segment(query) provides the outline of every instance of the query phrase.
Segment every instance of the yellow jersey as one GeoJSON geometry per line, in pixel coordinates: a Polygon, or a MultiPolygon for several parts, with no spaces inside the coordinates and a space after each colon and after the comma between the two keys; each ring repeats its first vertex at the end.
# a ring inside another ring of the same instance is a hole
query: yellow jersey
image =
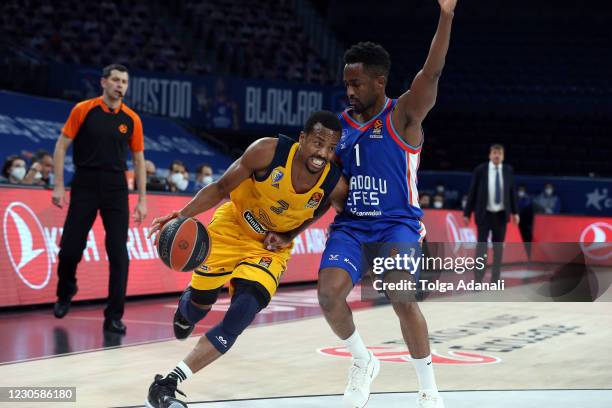
{"type": "Polygon", "coordinates": [[[333,163],[327,163],[317,182],[309,191],[300,194],[296,193],[293,187],[291,174],[292,166],[299,144],[286,136],[279,135],[277,146],[273,160],[263,176],[258,177],[254,174],[248,179],[244,180],[230,195],[236,217],[246,233],[255,239],[263,241],[267,231],[282,232],[291,231],[316,215],[319,208],[323,209],[326,205],[330,195],[341,175],[340,169],[333,163]]]}

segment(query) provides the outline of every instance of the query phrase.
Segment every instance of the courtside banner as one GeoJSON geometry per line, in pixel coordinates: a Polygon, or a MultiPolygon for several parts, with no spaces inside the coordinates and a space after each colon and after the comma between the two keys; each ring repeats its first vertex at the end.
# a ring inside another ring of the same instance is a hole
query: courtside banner
{"type": "Polygon", "coordinates": [[[593,265],[612,266],[612,217],[583,217],[552,215],[536,215],[534,222],[534,229],[533,238],[534,242],[557,243],[574,243],[574,251],[552,251],[560,246],[548,245],[536,245],[532,254],[532,261],[539,262],[571,262],[578,263],[585,262],[593,265]]]}
{"type": "MultiPolygon", "coordinates": [[[[0,307],[54,302],[57,279],[56,273],[60,240],[67,207],[60,209],[51,204],[51,191],[39,189],[0,187],[0,307]]],[[[152,242],[146,238],[151,221],[156,217],[182,207],[191,197],[164,195],[148,195],[148,216],[144,223],[139,226],[130,221],[127,245],[130,262],[130,270],[128,282],[128,296],[182,291],[190,281],[191,274],[171,271],[159,260],[157,252],[152,242]]],[[[74,300],[106,298],[108,285],[108,262],[105,249],[105,232],[99,216],[88,236],[82,260],[77,271],[78,293],[74,300]]],[[[282,279],[283,282],[316,281],[320,256],[324,249],[327,228],[333,217],[333,212],[329,213],[302,233],[295,241],[292,258],[282,279]]],[[[212,209],[198,217],[204,224],[208,224],[213,214],[212,209]]],[[[130,212],[137,201],[137,195],[130,195],[130,212]]]]}
{"type": "MultiPolygon", "coordinates": [[[[465,223],[462,212],[457,210],[446,210],[426,209],[423,221],[427,231],[426,241],[430,243],[444,243],[444,245],[436,246],[436,251],[444,251],[452,253],[455,256],[468,256],[474,253],[476,249],[477,237],[477,229],[473,216],[468,223],[465,223]]],[[[524,245],[512,245],[503,247],[503,255],[504,263],[527,262],[527,254],[524,245]]],[[[507,224],[506,243],[519,243],[523,242],[517,225],[511,222],[507,224]]],[[[493,247],[489,244],[487,264],[492,262],[493,247]]],[[[433,250],[435,246],[429,246],[433,250]]]]}

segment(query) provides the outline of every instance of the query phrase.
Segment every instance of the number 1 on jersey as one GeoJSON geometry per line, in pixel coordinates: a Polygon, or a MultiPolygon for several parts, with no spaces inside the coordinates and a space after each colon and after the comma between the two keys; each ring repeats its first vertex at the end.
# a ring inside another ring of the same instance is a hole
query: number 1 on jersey
{"type": "Polygon", "coordinates": [[[359,148],[359,144],[356,144],[354,147],[354,148],[356,152],[356,164],[358,168],[360,165],[360,157],[359,148]]]}

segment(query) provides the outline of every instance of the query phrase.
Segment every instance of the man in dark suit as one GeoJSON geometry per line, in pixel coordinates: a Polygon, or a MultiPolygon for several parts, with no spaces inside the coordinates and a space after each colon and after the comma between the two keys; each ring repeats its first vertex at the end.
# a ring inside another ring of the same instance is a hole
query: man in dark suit
{"type": "MultiPolygon", "coordinates": [[[[504,147],[499,144],[495,144],[490,147],[489,161],[481,164],[474,169],[464,215],[465,220],[467,224],[472,212],[474,212],[478,231],[477,257],[485,256],[489,232],[492,232],[492,242],[501,244],[494,245],[494,256],[491,283],[499,280],[503,249],[501,243],[505,241],[506,225],[512,213],[514,221],[518,224],[519,220],[515,181],[512,167],[504,163],[504,147]]],[[[475,277],[478,282],[482,281],[485,271],[476,270],[475,277]]]]}

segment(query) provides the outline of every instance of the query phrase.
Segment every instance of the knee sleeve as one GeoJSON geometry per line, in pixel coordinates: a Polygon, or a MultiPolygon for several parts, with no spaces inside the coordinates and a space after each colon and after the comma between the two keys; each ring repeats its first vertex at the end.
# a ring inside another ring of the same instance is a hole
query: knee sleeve
{"type": "Polygon", "coordinates": [[[231,304],[222,322],[205,334],[209,340],[218,351],[223,354],[231,348],[240,334],[246,329],[254,319],[256,315],[261,309],[261,305],[262,301],[256,292],[249,290],[240,290],[233,295],[231,304]]]}
{"type": "Polygon", "coordinates": [[[179,309],[184,318],[192,324],[196,324],[206,316],[211,309],[202,309],[196,306],[192,303],[192,299],[196,303],[203,305],[211,305],[216,301],[218,294],[218,290],[212,291],[202,291],[191,288],[183,293],[179,301],[179,309]]]}

